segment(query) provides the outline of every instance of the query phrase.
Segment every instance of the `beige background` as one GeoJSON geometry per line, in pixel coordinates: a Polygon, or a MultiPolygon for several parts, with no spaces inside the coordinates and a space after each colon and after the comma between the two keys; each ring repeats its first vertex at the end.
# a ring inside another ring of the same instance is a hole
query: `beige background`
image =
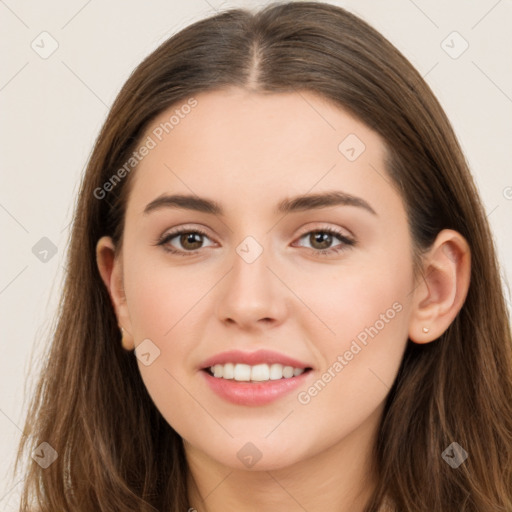
{"type": "MultiPolygon", "coordinates": [[[[0,511],[15,511],[22,475],[11,481],[9,473],[22,428],[28,398],[23,386],[30,392],[41,358],[43,335],[52,320],[59,294],[70,220],[80,178],[98,132],[117,93],[135,66],[162,41],[190,23],[220,10],[236,6],[257,6],[269,2],[196,0],[186,2],[155,0],[151,3],[89,0],[22,2],[0,1],[0,38],[3,48],[0,65],[1,151],[0,223],[2,231],[2,253],[0,283],[1,340],[0,385],[0,511]],[[47,237],[57,252],[41,253],[40,240],[47,237]],[[42,58],[39,54],[52,50],[52,44],[59,46],[52,55],[42,58]]],[[[417,68],[430,84],[450,118],[462,144],[481,193],[495,237],[505,281],[512,282],[512,242],[510,238],[512,209],[512,69],[510,65],[512,42],[512,2],[508,0],[453,1],[401,0],[378,1],[352,0],[333,2],[361,16],[391,40],[417,68]],[[470,45],[458,58],[454,58],[466,45],[470,45]],[[456,30],[462,37],[451,35],[456,30]]]]}

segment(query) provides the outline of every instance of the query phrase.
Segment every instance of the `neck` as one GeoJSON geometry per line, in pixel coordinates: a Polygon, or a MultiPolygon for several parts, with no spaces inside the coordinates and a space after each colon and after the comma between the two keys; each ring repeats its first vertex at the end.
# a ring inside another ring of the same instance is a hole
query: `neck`
{"type": "Polygon", "coordinates": [[[380,407],[368,421],[336,444],[327,448],[311,457],[299,461],[291,466],[265,471],[233,469],[219,463],[185,442],[185,450],[189,468],[188,483],[190,507],[200,512],[222,512],[234,510],[244,510],[244,512],[255,512],[263,510],[286,510],[292,512],[318,512],[328,510],[336,510],[340,512],[363,512],[376,486],[376,476],[372,468],[373,448],[382,411],[380,407]]]}

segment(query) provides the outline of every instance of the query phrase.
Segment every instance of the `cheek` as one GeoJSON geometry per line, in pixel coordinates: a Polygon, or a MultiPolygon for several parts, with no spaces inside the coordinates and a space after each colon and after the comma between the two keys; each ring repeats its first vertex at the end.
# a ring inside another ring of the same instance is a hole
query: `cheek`
{"type": "Polygon", "coordinates": [[[164,341],[172,336],[172,331],[182,327],[181,323],[200,300],[214,283],[213,277],[204,274],[200,276],[189,267],[171,267],[160,261],[154,262],[148,257],[145,262],[138,265],[136,260],[126,266],[125,288],[133,331],[136,340],[153,336],[157,339],[164,341]]]}
{"type": "Polygon", "coordinates": [[[180,267],[171,267],[160,261],[148,263],[152,259],[146,255],[146,263],[143,256],[138,258],[134,256],[125,266],[125,290],[132,329],[136,347],[140,346],[139,354],[148,347],[151,354],[151,364],[145,365],[142,357],[138,361],[140,372],[148,391],[157,406],[168,404],[169,397],[173,396],[173,403],[185,403],[191,399],[184,391],[182,386],[190,377],[191,368],[189,362],[191,349],[200,335],[201,328],[197,316],[204,304],[201,300],[213,286],[216,279],[214,275],[199,274],[190,268],[180,267]]]}
{"type": "Polygon", "coordinates": [[[405,272],[400,273],[392,269],[386,273],[376,269],[361,269],[358,271],[352,270],[327,279],[311,279],[298,294],[315,314],[306,311],[301,320],[302,329],[308,333],[313,350],[319,354],[323,366],[319,372],[320,383],[313,390],[304,389],[306,396],[298,403],[316,402],[316,406],[332,410],[332,403],[342,403],[356,409],[369,409],[385,397],[396,376],[407,340],[407,299],[410,288],[410,276],[405,272]]]}
{"type": "Polygon", "coordinates": [[[190,326],[190,320],[194,306],[205,292],[197,280],[191,280],[187,271],[157,264],[137,264],[135,257],[125,268],[125,289],[133,334],[135,341],[138,356],[137,361],[142,380],[154,404],[169,424],[183,435],[194,422],[201,411],[195,408],[189,392],[189,370],[185,366],[194,334],[190,326]],[[143,352],[150,352],[149,360],[144,360],[143,352]]]}
{"type": "Polygon", "coordinates": [[[387,267],[386,272],[375,266],[362,265],[357,268],[353,265],[349,267],[332,268],[295,280],[294,290],[304,305],[297,303],[298,313],[297,317],[311,324],[316,317],[317,327],[322,330],[321,336],[330,342],[335,341],[337,347],[350,340],[370,326],[376,324],[379,331],[392,331],[402,325],[402,316],[398,310],[403,310],[408,293],[411,289],[411,278],[406,272],[387,267]]]}

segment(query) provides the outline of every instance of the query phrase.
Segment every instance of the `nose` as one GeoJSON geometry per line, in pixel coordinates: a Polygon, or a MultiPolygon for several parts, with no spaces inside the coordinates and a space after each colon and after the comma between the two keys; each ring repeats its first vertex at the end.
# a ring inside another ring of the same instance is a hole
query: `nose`
{"type": "Polygon", "coordinates": [[[273,267],[268,250],[264,250],[254,261],[246,259],[236,252],[233,259],[233,267],[220,284],[220,293],[217,304],[217,316],[224,324],[235,324],[244,329],[260,329],[265,326],[274,327],[281,324],[289,313],[289,292],[286,287],[277,276],[279,272],[273,267]]]}

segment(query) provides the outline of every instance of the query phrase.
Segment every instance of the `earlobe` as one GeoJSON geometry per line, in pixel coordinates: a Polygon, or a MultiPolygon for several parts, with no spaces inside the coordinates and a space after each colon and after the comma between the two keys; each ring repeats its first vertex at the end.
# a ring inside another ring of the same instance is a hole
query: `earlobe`
{"type": "Polygon", "coordinates": [[[442,335],[453,321],[462,307],[468,292],[470,281],[471,259],[470,248],[464,237],[454,230],[445,229],[439,233],[430,251],[424,258],[423,275],[419,284],[414,291],[413,304],[409,328],[409,337],[413,342],[422,344],[433,341],[442,335]]]}
{"type": "Polygon", "coordinates": [[[98,240],[96,247],[96,259],[99,272],[109,294],[117,318],[118,326],[123,328],[122,339],[122,346],[127,350],[132,350],[134,346],[131,334],[132,329],[124,291],[122,275],[122,267],[120,258],[116,254],[116,249],[111,237],[104,236],[98,240]]]}

